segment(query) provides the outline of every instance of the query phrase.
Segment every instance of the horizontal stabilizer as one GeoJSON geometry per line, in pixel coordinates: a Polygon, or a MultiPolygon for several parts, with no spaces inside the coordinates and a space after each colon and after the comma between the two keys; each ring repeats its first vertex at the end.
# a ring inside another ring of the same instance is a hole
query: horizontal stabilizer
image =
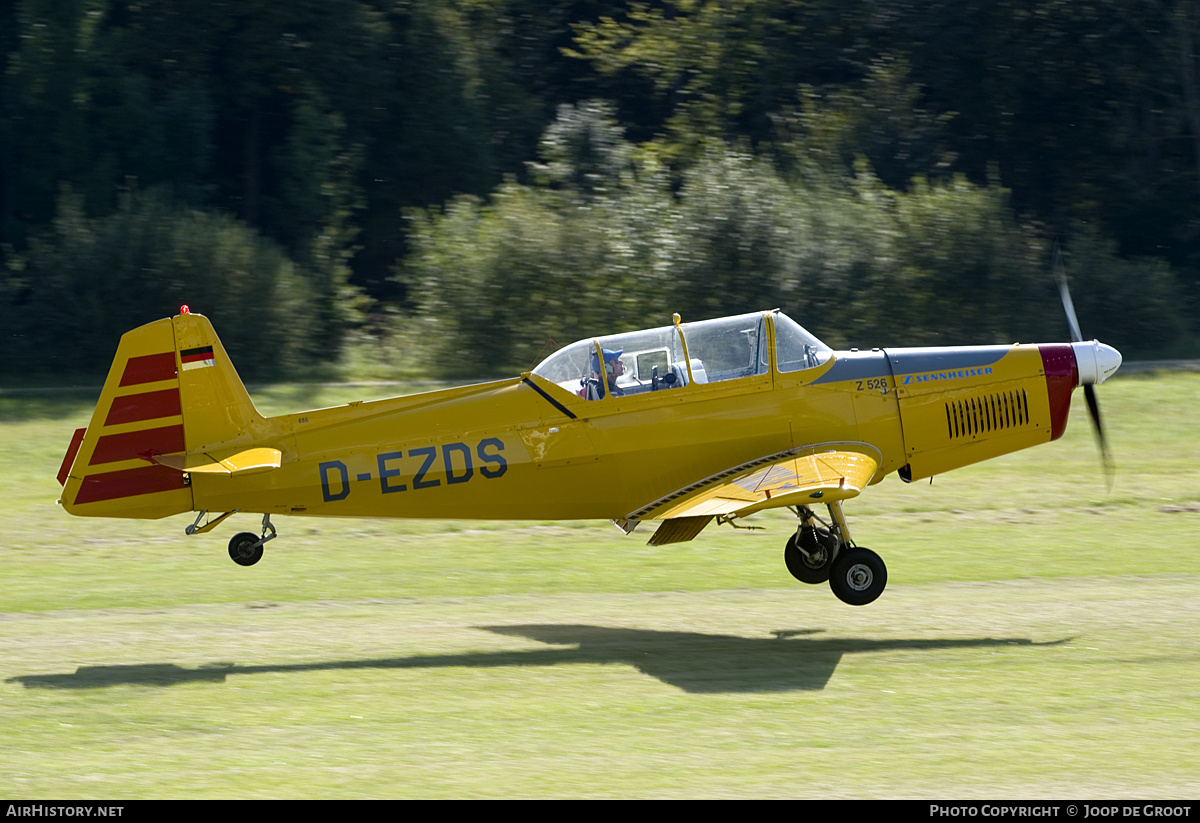
{"type": "Polygon", "coordinates": [[[215,458],[206,453],[194,454],[179,453],[153,456],[154,462],[181,471],[231,476],[236,474],[247,475],[262,473],[279,468],[281,464],[281,452],[277,449],[260,447],[245,450],[221,459],[215,458]]]}

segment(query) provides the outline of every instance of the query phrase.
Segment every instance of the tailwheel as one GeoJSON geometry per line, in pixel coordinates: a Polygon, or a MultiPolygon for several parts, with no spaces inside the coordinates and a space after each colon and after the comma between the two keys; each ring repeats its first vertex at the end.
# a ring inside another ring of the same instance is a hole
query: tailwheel
{"type": "Polygon", "coordinates": [[[263,557],[263,540],[258,536],[249,532],[243,532],[235,535],[229,542],[228,551],[230,558],[241,566],[250,566],[255,564],[263,557]]]}
{"type": "Polygon", "coordinates": [[[856,547],[842,551],[832,565],[829,581],[833,593],[844,602],[850,605],[864,605],[872,602],[880,596],[886,586],[887,578],[886,566],[880,556],[868,549],[856,547]]]}
{"type": "Polygon", "coordinates": [[[263,516],[261,537],[249,532],[244,532],[237,534],[230,540],[228,550],[230,556],[238,565],[249,566],[256,564],[262,557],[264,544],[277,536],[277,531],[271,522],[269,513],[263,516]]]}
{"type": "Polygon", "coordinates": [[[834,555],[838,545],[837,538],[827,530],[805,525],[800,528],[787,542],[784,553],[785,564],[792,576],[804,583],[815,584],[826,582],[829,578],[834,555]]]}

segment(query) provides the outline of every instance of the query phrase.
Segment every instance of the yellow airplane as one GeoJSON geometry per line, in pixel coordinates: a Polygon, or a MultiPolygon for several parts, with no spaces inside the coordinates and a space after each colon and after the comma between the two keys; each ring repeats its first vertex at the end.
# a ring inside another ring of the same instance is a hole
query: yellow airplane
{"type": "Polygon", "coordinates": [[[691,540],[711,521],[734,525],[764,508],[791,507],[799,521],[785,548],[786,568],[804,583],[826,582],[845,603],[860,605],[876,600],[886,585],[886,567],[878,555],[853,543],[841,504],[891,472],[916,480],[1057,438],[1064,432],[1073,388],[1083,384],[1099,428],[1092,388],[1118,369],[1121,355],[1108,345],[1081,341],[1070,309],[1075,343],[834,351],[778,310],[686,323],[580,341],[556,351],[529,373],[495,382],[265,418],[257,411],[209,321],[183,307],[180,313],[124,334],[89,426],[75,432],[59,473],[64,508],[74,515],[146,519],[199,511],[187,534],[205,533],[235,512],[263,514],[261,533],[240,532],[229,542],[229,554],[239,565],[253,565],[276,534],[272,515],[511,519],[610,519],[628,535],[644,521],[659,521],[651,546],[691,540]],[[828,520],[814,513],[823,504],[828,520]]]}

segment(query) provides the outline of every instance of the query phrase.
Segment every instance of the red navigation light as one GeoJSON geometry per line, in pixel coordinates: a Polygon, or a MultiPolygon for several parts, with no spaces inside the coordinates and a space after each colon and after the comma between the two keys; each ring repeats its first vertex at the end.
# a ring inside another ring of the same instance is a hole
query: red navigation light
{"type": "Polygon", "coordinates": [[[189,307],[186,303],[180,307],[180,314],[185,315],[190,313],[189,307]]]}

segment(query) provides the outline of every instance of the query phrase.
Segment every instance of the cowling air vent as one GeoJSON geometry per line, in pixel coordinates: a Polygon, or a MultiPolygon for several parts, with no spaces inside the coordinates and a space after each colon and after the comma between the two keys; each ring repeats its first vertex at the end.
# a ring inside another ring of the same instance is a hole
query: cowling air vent
{"type": "Polygon", "coordinates": [[[979,435],[1026,425],[1030,422],[1028,400],[1025,390],[1021,389],[946,402],[945,406],[949,438],[954,439],[979,435]]]}

